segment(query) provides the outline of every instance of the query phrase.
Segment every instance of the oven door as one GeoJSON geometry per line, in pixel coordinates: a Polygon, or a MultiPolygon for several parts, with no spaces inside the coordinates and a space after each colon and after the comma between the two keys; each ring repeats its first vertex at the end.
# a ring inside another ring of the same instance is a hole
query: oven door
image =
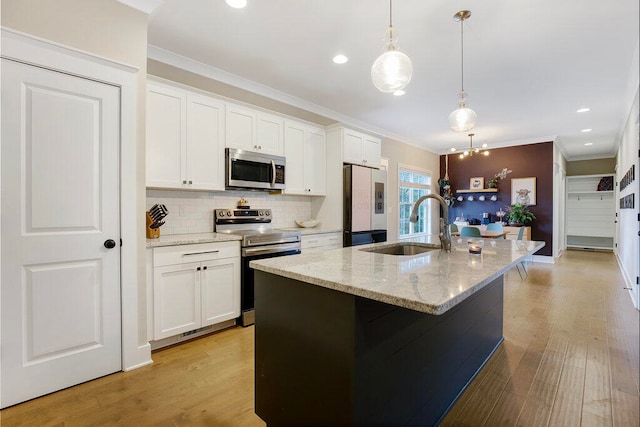
{"type": "Polygon", "coordinates": [[[227,189],[245,189],[276,190],[285,188],[285,157],[269,155],[228,148],[226,150],[226,168],[225,166],[226,180],[225,185],[227,189]]]}
{"type": "Polygon", "coordinates": [[[254,271],[249,265],[251,261],[270,258],[297,254],[301,254],[300,243],[288,244],[247,248],[243,248],[241,261],[242,265],[241,276],[241,310],[240,325],[247,326],[254,324],[255,320],[254,307],[254,271]]]}

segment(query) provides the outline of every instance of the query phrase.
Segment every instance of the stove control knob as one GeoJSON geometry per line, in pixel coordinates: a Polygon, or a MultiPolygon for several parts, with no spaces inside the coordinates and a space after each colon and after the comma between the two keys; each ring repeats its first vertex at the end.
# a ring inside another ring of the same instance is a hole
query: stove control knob
{"type": "Polygon", "coordinates": [[[223,211],[219,211],[218,214],[219,218],[220,217],[224,216],[224,212],[223,211]]]}
{"type": "Polygon", "coordinates": [[[271,211],[270,210],[266,210],[268,211],[265,211],[265,214],[266,216],[270,216],[271,211]]]}
{"type": "Polygon", "coordinates": [[[263,216],[263,211],[259,211],[258,214],[259,216],[263,216]]]}
{"type": "Polygon", "coordinates": [[[231,215],[231,211],[227,211],[226,214],[229,218],[231,215]]]}

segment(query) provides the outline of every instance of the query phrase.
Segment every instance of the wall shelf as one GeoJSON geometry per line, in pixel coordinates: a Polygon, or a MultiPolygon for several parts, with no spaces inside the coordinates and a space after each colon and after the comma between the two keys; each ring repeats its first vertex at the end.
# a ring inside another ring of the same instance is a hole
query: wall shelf
{"type": "Polygon", "coordinates": [[[496,188],[485,188],[487,189],[471,190],[457,190],[456,193],[497,193],[499,190],[496,188]]]}

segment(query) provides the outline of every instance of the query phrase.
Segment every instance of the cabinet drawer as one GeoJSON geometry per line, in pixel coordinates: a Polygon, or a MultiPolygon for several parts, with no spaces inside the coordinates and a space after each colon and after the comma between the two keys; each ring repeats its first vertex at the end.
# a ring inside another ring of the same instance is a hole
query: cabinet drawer
{"type": "Polygon", "coordinates": [[[333,233],[329,234],[322,234],[303,236],[302,238],[301,245],[303,250],[307,249],[320,248],[333,249],[342,247],[342,237],[341,233],[333,233]]]}
{"type": "Polygon", "coordinates": [[[192,262],[197,262],[236,257],[240,256],[240,241],[230,241],[232,242],[209,243],[186,245],[171,246],[155,248],[153,252],[153,267],[192,262]]]}

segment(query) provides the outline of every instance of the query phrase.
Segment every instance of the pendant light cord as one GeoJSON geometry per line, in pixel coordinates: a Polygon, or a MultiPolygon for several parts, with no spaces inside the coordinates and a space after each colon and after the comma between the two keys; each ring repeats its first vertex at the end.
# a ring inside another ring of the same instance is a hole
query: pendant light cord
{"type": "Polygon", "coordinates": [[[463,31],[464,25],[464,19],[461,19],[461,72],[461,91],[464,92],[464,29],[463,31]]]}
{"type": "Polygon", "coordinates": [[[390,22],[389,27],[392,27],[392,0],[389,1],[390,5],[389,7],[390,11],[389,14],[390,18],[390,22]]]}

